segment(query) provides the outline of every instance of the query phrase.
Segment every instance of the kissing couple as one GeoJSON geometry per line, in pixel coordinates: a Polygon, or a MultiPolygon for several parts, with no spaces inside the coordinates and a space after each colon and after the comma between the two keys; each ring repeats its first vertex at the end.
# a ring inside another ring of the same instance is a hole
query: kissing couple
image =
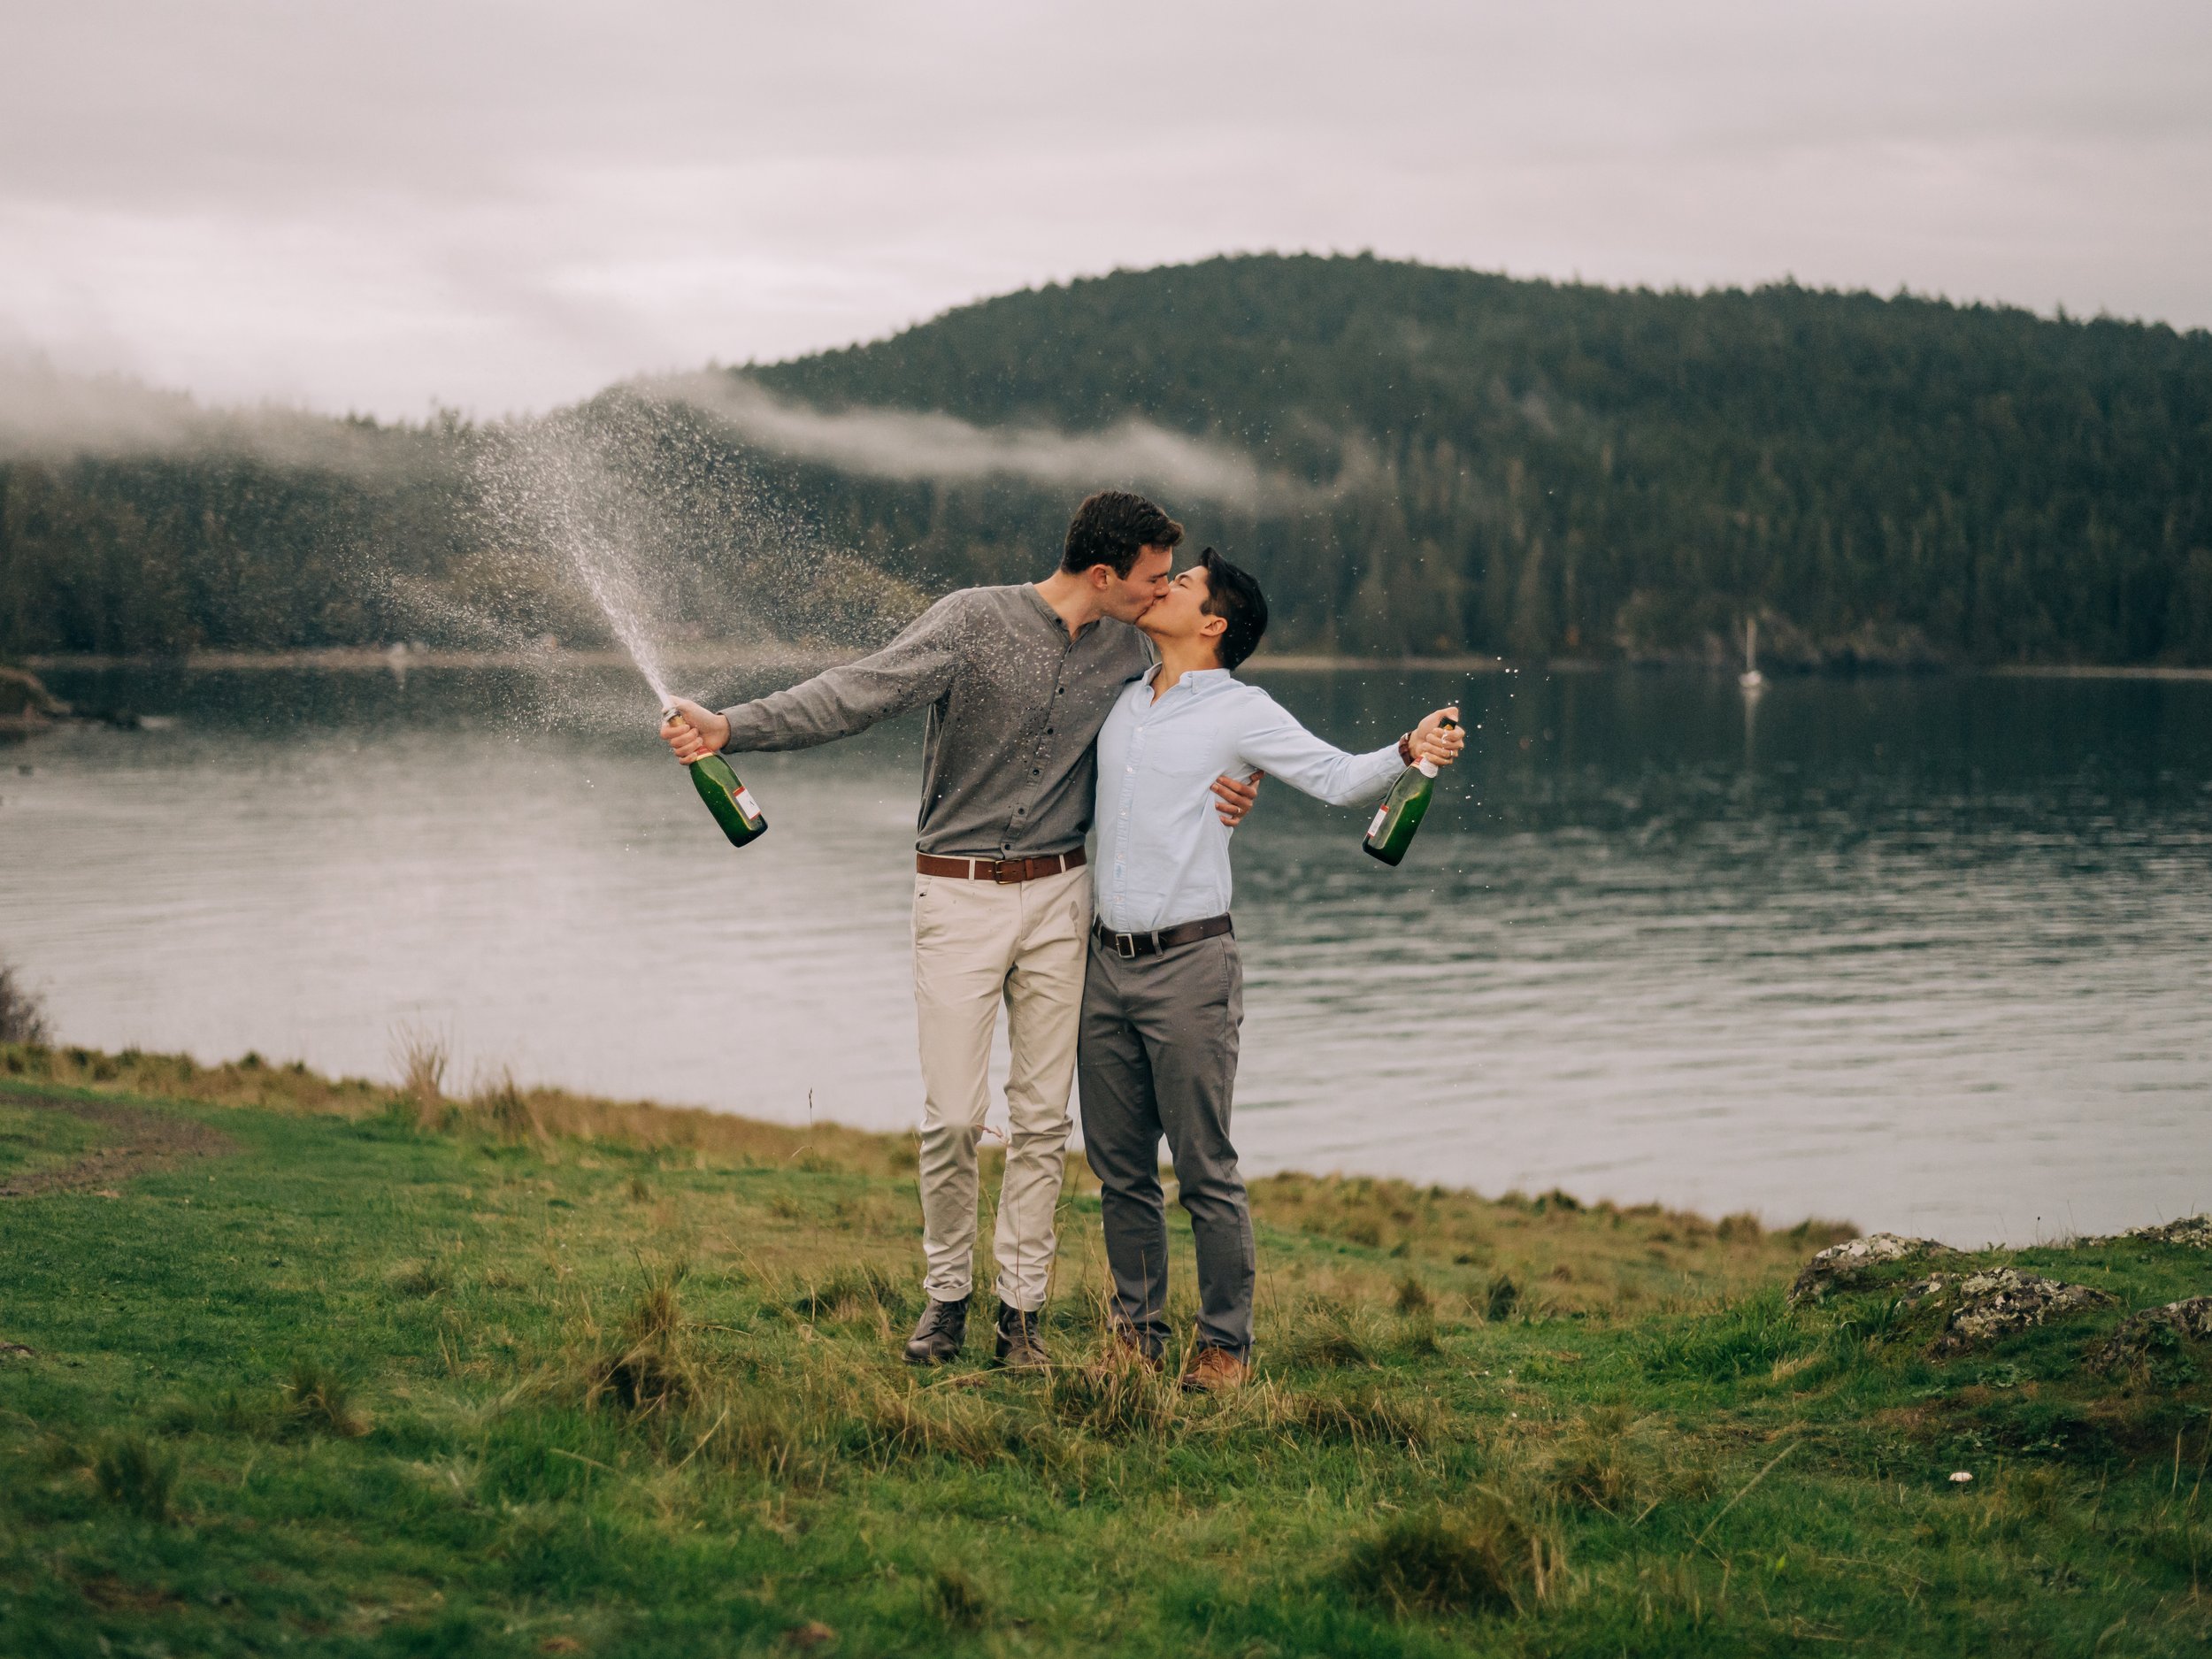
{"type": "Polygon", "coordinates": [[[1356,756],[1325,743],[1236,671],[1263,639],[1269,614],[1259,582],[1210,548],[1175,573],[1183,526],[1143,496],[1112,489],[1090,495],[1073,514],[1057,569],[1036,583],[964,588],[941,598],[882,649],[776,694],[717,712],[679,698],[660,733],[679,758],[815,747],[927,705],[913,905],[914,974],[924,1100],[919,1170],[927,1306],[904,1349],[917,1365],[952,1361],[964,1346],[979,1217],[978,1148],[988,1104],[988,1064],[1002,1002],[1010,1031],[1009,1145],[997,1210],[995,1360],[1009,1368],[1047,1366],[1041,1336],[1075,1077],[1079,1073],[1085,1156],[1101,1183],[1114,1336],[1153,1368],[1165,1363],[1168,1243],[1158,1148],[1164,1139],[1194,1236],[1201,1309],[1180,1379],[1192,1389],[1233,1389],[1251,1373],[1255,1263],[1252,1226],[1230,1127],[1242,1009],[1241,957],[1231,919],[1231,833],[1252,806],[1263,773],[1337,806],[1377,800],[1409,764],[1447,765],[1462,751],[1456,709],[1433,710],[1391,744],[1356,756]]]}

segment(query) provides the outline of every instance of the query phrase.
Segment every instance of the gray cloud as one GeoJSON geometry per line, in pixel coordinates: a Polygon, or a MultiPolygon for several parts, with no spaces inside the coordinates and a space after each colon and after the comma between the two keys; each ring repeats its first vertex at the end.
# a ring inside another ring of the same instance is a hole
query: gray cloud
{"type": "Polygon", "coordinates": [[[551,405],[641,372],[772,357],[880,334],[964,300],[1044,279],[1245,249],[1356,249],[1527,273],[1692,287],[1778,278],[2212,323],[2212,10],[2197,0],[2117,0],[2093,18],[2052,0],[1924,4],[1894,0],[1712,0],[1541,7],[1477,4],[1124,5],[1110,12],[1003,4],[826,4],[805,8],[396,0],[372,8],[302,7],[284,0],[79,0],[15,21],[0,66],[0,335],[76,368],[120,369],[225,402],[278,400],[418,416],[435,396],[487,413],[551,405]]]}
{"type": "MultiPolygon", "coordinates": [[[[1002,476],[1078,488],[1118,480],[1249,511],[1297,504],[1314,493],[1300,480],[1263,469],[1244,450],[1176,434],[1137,419],[1097,434],[1073,434],[1033,426],[981,427],[948,415],[866,407],[826,411],[776,396],[752,382],[724,373],[693,373],[631,382],[647,398],[680,403],[710,416],[739,441],[780,455],[866,476],[906,480],[960,481],[1002,476]]],[[[0,458],[237,454],[280,464],[376,477],[424,464],[419,451],[327,418],[289,407],[207,407],[185,393],[151,388],[124,377],[69,375],[40,358],[0,354],[0,458]]]]}
{"type": "Polygon", "coordinates": [[[392,476],[423,465],[419,457],[370,433],[309,411],[277,407],[205,408],[188,394],[149,387],[121,376],[72,376],[35,357],[0,354],[0,459],[246,454],[282,466],[311,468],[361,477],[392,476]]]}
{"type": "Polygon", "coordinates": [[[649,396],[678,399],[715,416],[744,441],[780,454],[865,475],[907,480],[961,480],[1002,476],[1086,489],[1105,481],[1157,487],[1175,495],[1207,499],[1247,511],[1302,500],[1309,489],[1285,475],[1263,472],[1243,450],[1199,441],[1134,419],[1097,434],[1071,434],[1037,427],[983,428],[948,415],[862,407],[827,412],[778,398],[760,387],[730,375],[692,375],[640,384],[649,396]]]}

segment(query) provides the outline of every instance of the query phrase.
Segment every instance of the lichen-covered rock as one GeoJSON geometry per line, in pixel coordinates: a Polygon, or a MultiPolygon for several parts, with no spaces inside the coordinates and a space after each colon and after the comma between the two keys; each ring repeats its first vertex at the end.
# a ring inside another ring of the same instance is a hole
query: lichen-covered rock
{"type": "Polygon", "coordinates": [[[2065,1283],[2005,1266],[1970,1274],[1956,1284],[1956,1301],[1945,1327],[1929,1349],[1934,1356],[1953,1354],[2050,1321],[2115,1303],[2112,1295],[2093,1287],[2065,1283]]]}
{"type": "Polygon", "coordinates": [[[2096,1354],[2096,1363],[2105,1370],[2114,1370],[2139,1362],[2161,1339],[2168,1334],[2183,1340],[2212,1343],[2212,1296],[2200,1296],[2137,1312],[2128,1317],[2096,1354]]]}
{"type": "Polygon", "coordinates": [[[2212,1212],[2160,1225],[2131,1229],[2122,1236],[2125,1238],[2171,1244],[2200,1249],[2212,1249],[2212,1212]]]}
{"type": "Polygon", "coordinates": [[[2074,1242],[2081,1246],[2108,1246],[2130,1241],[2145,1241],[2212,1251],[2212,1212],[2165,1223],[2140,1226],[2116,1234],[2084,1236],[2074,1242]]]}
{"type": "Polygon", "coordinates": [[[1821,1298],[1832,1289],[1847,1288],[1864,1281],[1874,1269],[1886,1263],[1920,1256],[1946,1257],[1962,1254],[1935,1240],[1912,1238],[1888,1233],[1876,1233],[1832,1246],[1817,1253],[1801,1271],[1787,1294],[1791,1305],[1821,1298]]]}

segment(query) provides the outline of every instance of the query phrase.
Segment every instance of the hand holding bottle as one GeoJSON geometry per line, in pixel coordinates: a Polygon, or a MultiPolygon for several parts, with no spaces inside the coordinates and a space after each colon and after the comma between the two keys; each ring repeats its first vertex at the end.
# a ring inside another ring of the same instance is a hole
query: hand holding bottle
{"type": "Polygon", "coordinates": [[[1408,743],[1416,762],[1426,761],[1438,767],[1453,763],[1464,748],[1464,734],[1458,725],[1460,712],[1456,704],[1433,711],[1424,718],[1409,735],[1408,743]]]}
{"type": "Polygon", "coordinates": [[[719,750],[728,741],[731,728],[723,716],[687,699],[671,698],[659,734],[667,742],[678,759],[687,765],[719,750]]]}
{"type": "Polygon", "coordinates": [[[672,698],[664,711],[660,734],[687,767],[697,792],[733,846],[743,847],[764,833],[767,826],[757,803],[718,751],[730,737],[730,727],[726,718],[687,700],[672,698]]]}
{"type": "Polygon", "coordinates": [[[1456,757],[1463,743],[1456,705],[1432,712],[1403,741],[1402,748],[1413,754],[1413,764],[1406,768],[1375,813],[1363,843],[1366,853],[1393,867],[1402,861],[1428,808],[1433,793],[1433,781],[1441,766],[1456,757]]]}

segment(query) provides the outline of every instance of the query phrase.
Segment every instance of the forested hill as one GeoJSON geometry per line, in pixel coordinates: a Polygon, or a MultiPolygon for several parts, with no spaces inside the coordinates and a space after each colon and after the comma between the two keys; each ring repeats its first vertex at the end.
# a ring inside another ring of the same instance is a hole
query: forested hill
{"type": "Polygon", "coordinates": [[[895,338],[763,371],[768,384],[819,403],[896,403],[987,421],[1103,426],[1134,409],[1171,427],[1225,437],[1317,483],[1366,475],[1371,482],[1306,521],[1255,527],[1272,586],[1290,600],[1293,633],[1363,649],[1484,649],[1522,654],[1682,649],[1757,609],[1830,653],[1980,660],[2212,660],[2212,336],[2113,321],[2047,321],[2020,311],[1781,288],[1694,295],[1563,286],[1371,259],[1258,257],[1113,276],[999,298],[957,311],[895,338]]]}
{"type": "MultiPolygon", "coordinates": [[[[2212,663],[2212,336],[2147,326],[1783,287],[1691,296],[1563,286],[1371,259],[1246,257],[1080,281],[972,304],[882,342],[735,374],[813,408],[936,411],[987,428],[1102,434],[1138,419],[1255,461],[1271,481],[1236,506],[1132,476],[1093,480],[1151,487],[1193,529],[1257,568],[1277,605],[1279,649],[1648,657],[1724,654],[1749,614],[1782,661],[2212,663]]],[[[387,461],[340,467],[175,449],[160,458],[0,459],[0,649],[21,651],[349,643],[431,634],[488,615],[573,637],[593,626],[587,610],[517,575],[469,465],[498,432],[349,429],[349,443],[387,461]]],[[[812,627],[864,582],[835,549],[928,587],[1033,575],[1055,550],[1077,482],[947,476],[767,452],[688,408],[618,391],[558,419],[618,429],[614,463],[686,526],[678,621],[712,630],[719,594],[775,592],[758,612],[787,634],[812,627]],[[803,565],[764,559],[758,502],[810,522],[818,555],[803,565]]]]}

